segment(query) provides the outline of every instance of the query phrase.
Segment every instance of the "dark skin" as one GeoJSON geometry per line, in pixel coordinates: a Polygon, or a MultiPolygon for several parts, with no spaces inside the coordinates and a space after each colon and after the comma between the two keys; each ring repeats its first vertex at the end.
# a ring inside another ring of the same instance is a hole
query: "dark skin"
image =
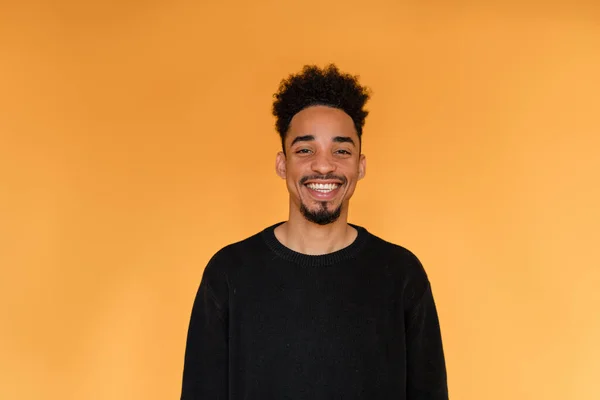
{"type": "Polygon", "coordinates": [[[296,114],[292,120],[285,141],[285,152],[278,152],[276,160],[276,173],[286,181],[289,194],[289,216],[287,221],[276,228],[275,235],[283,244],[295,251],[306,254],[315,255],[331,253],[347,246],[356,238],[357,232],[347,223],[349,202],[354,192],[357,182],[365,176],[366,164],[365,156],[360,152],[360,142],[352,118],[340,109],[324,106],[311,106],[296,114]],[[304,214],[319,215],[323,223],[316,223],[304,214]],[[320,184],[315,191],[311,184],[320,184]]]}

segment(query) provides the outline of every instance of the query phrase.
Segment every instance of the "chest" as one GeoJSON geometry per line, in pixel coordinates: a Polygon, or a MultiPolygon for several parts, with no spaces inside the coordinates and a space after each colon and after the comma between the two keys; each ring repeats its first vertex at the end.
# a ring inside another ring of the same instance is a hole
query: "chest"
{"type": "Polygon", "coordinates": [[[230,302],[230,330],[232,338],[251,342],[250,346],[280,346],[288,349],[295,346],[299,349],[317,346],[334,352],[355,349],[363,351],[384,346],[401,338],[404,329],[403,306],[397,290],[397,283],[382,271],[366,266],[359,269],[337,270],[332,269],[280,271],[272,269],[254,271],[253,275],[233,284],[230,302]]]}

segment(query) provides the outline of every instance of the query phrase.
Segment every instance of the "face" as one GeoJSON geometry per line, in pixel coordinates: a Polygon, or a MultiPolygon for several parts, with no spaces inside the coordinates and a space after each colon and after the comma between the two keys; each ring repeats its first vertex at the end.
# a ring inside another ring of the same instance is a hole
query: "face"
{"type": "Polygon", "coordinates": [[[365,176],[365,157],[360,152],[359,139],[353,121],[349,115],[339,109],[325,106],[311,106],[294,115],[285,139],[285,155],[281,152],[277,154],[276,167],[278,175],[286,180],[288,190],[290,194],[290,205],[305,218],[311,222],[323,225],[335,222],[342,215],[347,216],[349,201],[354,192],[358,180],[365,176]]]}

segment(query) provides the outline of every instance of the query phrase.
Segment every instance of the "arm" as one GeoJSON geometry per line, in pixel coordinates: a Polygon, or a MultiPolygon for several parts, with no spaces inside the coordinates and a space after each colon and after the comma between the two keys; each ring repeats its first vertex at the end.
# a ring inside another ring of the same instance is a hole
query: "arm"
{"type": "Polygon", "coordinates": [[[406,329],[407,351],[407,400],[448,400],[447,374],[440,327],[436,308],[430,284],[426,280],[421,293],[407,311],[407,325],[406,329]]]}
{"type": "Polygon", "coordinates": [[[184,362],[182,385],[181,400],[212,399],[227,399],[228,395],[228,331],[227,320],[228,316],[227,307],[227,283],[223,275],[212,259],[206,267],[198,290],[192,308],[187,337],[184,362]]]}

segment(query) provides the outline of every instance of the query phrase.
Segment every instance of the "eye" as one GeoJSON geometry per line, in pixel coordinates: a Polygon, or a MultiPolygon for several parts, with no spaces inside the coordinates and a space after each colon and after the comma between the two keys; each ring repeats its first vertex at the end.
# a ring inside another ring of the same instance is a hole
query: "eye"
{"type": "Polygon", "coordinates": [[[347,150],[341,149],[336,151],[338,152],[336,153],[340,153],[346,155],[350,155],[351,153],[347,150]]]}
{"type": "Polygon", "coordinates": [[[299,154],[306,154],[310,152],[310,150],[305,148],[304,148],[297,150],[296,153],[299,154]]]}

